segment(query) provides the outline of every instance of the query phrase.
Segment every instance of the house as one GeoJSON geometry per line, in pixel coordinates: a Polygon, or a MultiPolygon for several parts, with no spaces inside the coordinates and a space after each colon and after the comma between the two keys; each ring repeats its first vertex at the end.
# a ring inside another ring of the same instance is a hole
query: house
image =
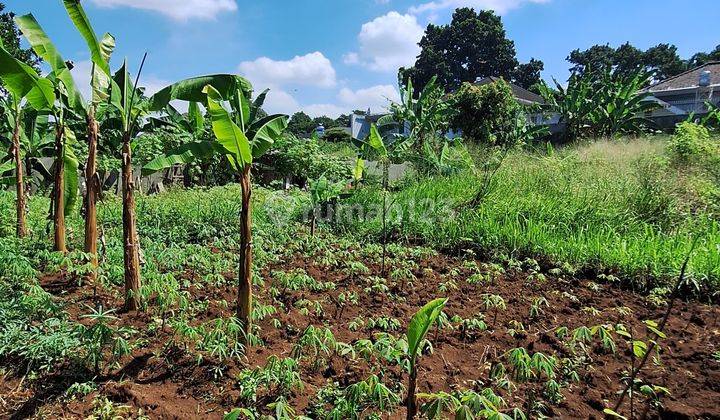
{"type": "Polygon", "coordinates": [[[706,101],[717,105],[720,104],[720,61],[710,62],[654,84],[644,90],[651,95],[645,100],[657,103],[659,107],[645,116],[661,127],[672,127],[675,123],[686,120],[692,114],[700,116],[708,112],[706,101]]]}
{"type": "MultiPolygon", "coordinates": [[[[370,134],[370,128],[372,124],[377,124],[378,120],[384,116],[389,115],[388,113],[379,113],[373,114],[368,108],[368,111],[364,113],[353,113],[350,117],[350,133],[354,139],[364,139],[370,134]]],[[[408,134],[408,128],[410,127],[405,126],[403,130],[403,134],[408,134]]],[[[389,132],[399,133],[399,129],[395,128],[389,132]]]]}

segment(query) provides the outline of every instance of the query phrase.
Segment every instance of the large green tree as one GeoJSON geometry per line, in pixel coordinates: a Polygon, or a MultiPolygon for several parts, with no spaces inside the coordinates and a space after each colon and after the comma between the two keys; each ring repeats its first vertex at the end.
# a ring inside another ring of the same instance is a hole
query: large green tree
{"type": "Polygon", "coordinates": [[[41,61],[32,49],[25,49],[21,47],[20,38],[20,32],[14,20],[15,14],[11,12],[5,12],[6,5],[0,2],[0,37],[5,49],[13,57],[27,64],[37,70],[39,70],[38,64],[41,61]]]}
{"type": "Polygon", "coordinates": [[[301,136],[306,134],[312,131],[316,126],[311,117],[305,113],[301,111],[293,114],[289,121],[288,125],[287,130],[297,136],[301,136]]]}
{"type": "Polygon", "coordinates": [[[694,67],[713,61],[720,61],[720,45],[717,45],[714,50],[708,53],[700,52],[692,56],[689,61],[689,66],[694,67]]]}
{"type": "Polygon", "coordinates": [[[316,128],[317,126],[322,125],[325,129],[329,129],[333,128],[338,127],[338,126],[337,122],[333,119],[329,117],[325,116],[321,116],[313,119],[313,125],[312,129],[316,128]]]}
{"type": "Polygon", "coordinates": [[[663,43],[650,48],[645,51],[643,55],[644,64],[647,71],[654,72],[653,77],[656,80],[663,80],[678,74],[693,66],[688,67],[688,63],[678,55],[676,46],[669,44],[663,43]]]}
{"type": "Polygon", "coordinates": [[[455,90],[464,82],[473,82],[479,77],[496,76],[513,81],[527,88],[540,80],[538,68],[542,68],[542,62],[533,60],[527,65],[518,69],[518,62],[514,42],[508,39],[500,16],[489,10],[476,11],[471,8],[458,8],[454,13],[450,25],[428,25],[424,35],[419,44],[421,51],[414,66],[410,68],[400,68],[399,79],[405,82],[409,77],[420,92],[433,76],[437,76],[438,83],[447,91],[455,90]]]}
{"type": "Polygon", "coordinates": [[[652,80],[663,80],[683,72],[688,68],[688,64],[678,55],[676,46],[664,43],[651,47],[644,51],[637,48],[627,42],[615,49],[609,45],[595,45],[585,50],[577,49],[571,52],[567,59],[572,65],[571,72],[582,75],[587,71],[593,71],[599,79],[606,70],[611,70],[618,75],[629,77],[641,71],[646,71],[652,75],[652,80]]]}

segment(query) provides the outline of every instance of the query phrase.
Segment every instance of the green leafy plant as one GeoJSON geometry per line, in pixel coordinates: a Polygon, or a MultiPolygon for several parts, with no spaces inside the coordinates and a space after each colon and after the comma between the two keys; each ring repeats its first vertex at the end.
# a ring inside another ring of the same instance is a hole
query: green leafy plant
{"type": "Polygon", "coordinates": [[[429,302],[418,311],[412,318],[408,326],[407,334],[408,340],[408,351],[407,355],[409,360],[410,370],[407,400],[407,420],[414,419],[417,414],[417,401],[416,397],[417,379],[417,357],[421,348],[420,346],[430,328],[436,321],[447,302],[447,298],[440,298],[429,302]]]}
{"type": "Polygon", "coordinates": [[[86,189],[84,202],[85,224],[85,239],[84,248],[85,252],[93,255],[92,264],[97,267],[97,247],[98,237],[96,204],[99,197],[101,187],[99,177],[97,173],[97,156],[99,128],[96,119],[97,110],[101,103],[109,99],[108,90],[111,83],[111,75],[109,61],[115,47],[115,38],[107,32],[99,41],[79,0],[64,0],[65,9],[75,26],[86,42],[91,58],[92,65],[90,81],[92,92],[92,98],[88,106],[86,115],[88,152],[85,170],[86,189]]]}
{"type": "Polygon", "coordinates": [[[265,99],[266,91],[251,102],[252,84],[242,77],[229,75],[217,75],[187,79],[167,87],[151,97],[151,109],[161,109],[174,99],[206,103],[216,140],[212,142],[198,142],[190,143],[150,162],[142,169],[148,174],[171,166],[177,163],[187,163],[199,157],[217,153],[225,155],[233,168],[239,175],[242,192],[240,257],[238,279],[237,317],[243,323],[246,334],[251,331],[252,293],[252,245],[251,200],[252,188],[250,174],[253,162],[267,152],[281,135],[287,125],[287,115],[273,115],[261,117],[259,112],[265,99]],[[232,113],[223,106],[225,102],[230,104],[232,113]]]}
{"type": "Polygon", "coordinates": [[[94,369],[97,375],[101,372],[102,365],[105,359],[104,354],[105,350],[110,347],[111,356],[111,361],[116,360],[121,357],[130,353],[130,348],[125,338],[132,330],[125,327],[115,327],[110,324],[119,319],[113,315],[115,311],[114,309],[106,310],[101,307],[97,309],[91,308],[91,313],[82,317],[90,322],[89,327],[79,323],[77,332],[79,337],[85,351],[85,359],[94,369]]]}
{"type": "Polygon", "coordinates": [[[12,149],[15,163],[17,198],[17,232],[19,237],[27,234],[24,216],[25,212],[23,174],[21,167],[22,161],[20,145],[20,125],[22,117],[21,101],[25,98],[32,109],[52,114],[55,121],[55,148],[53,205],[54,243],[55,251],[66,252],[66,237],[65,214],[71,211],[76,201],[78,182],[78,161],[68,144],[75,138],[66,127],[66,114],[83,113],[82,99],[76,88],[69,69],[55,47],[32,15],[28,15],[16,17],[15,21],[36,53],[51,66],[52,72],[45,78],[39,78],[34,69],[13,57],[0,44],[0,76],[10,94],[9,101],[12,111],[7,115],[11,117],[13,140],[12,149]]]}
{"type": "Polygon", "coordinates": [[[342,181],[336,182],[331,182],[323,175],[316,180],[309,180],[309,189],[311,200],[310,228],[311,232],[311,237],[315,235],[317,216],[318,211],[320,211],[321,207],[340,196],[346,183],[342,181]]]}
{"type": "Polygon", "coordinates": [[[644,100],[651,94],[643,90],[650,80],[650,74],[640,73],[631,75],[615,74],[608,68],[601,73],[598,79],[598,72],[586,71],[581,74],[575,73],[571,74],[566,87],[555,80],[555,87],[551,88],[544,83],[538,85],[546,104],[546,110],[560,114],[560,121],[566,125],[565,138],[571,141],[581,137],[612,137],[622,134],[642,133],[650,124],[644,113],[654,110],[657,105],[651,101],[644,100]]]}
{"type": "Polygon", "coordinates": [[[483,294],[479,297],[481,297],[484,307],[488,311],[493,307],[493,318],[492,325],[494,329],[496,322],[499,309],[500,310],[506,310],[506,305],[505,301],[500,295],[490,294],[483,294]]]}

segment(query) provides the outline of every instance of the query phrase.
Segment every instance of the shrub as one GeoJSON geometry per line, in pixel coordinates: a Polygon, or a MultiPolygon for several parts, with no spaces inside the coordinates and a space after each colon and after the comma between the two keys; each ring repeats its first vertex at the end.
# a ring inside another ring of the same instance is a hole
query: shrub
{"type": "Polygon", "coordinates": [[[322,140],[329,142],[348,142],[348,143],[352,141],[352,136],[345,128],[341,127],[335,127],[326,130],[322,140]]]}
{"type": "Polygon", "coordinates": [[[332,182],[351,178],[350,164],[341,157],[331,155],[323,152],[317,139],[301,139],[288,133],[283,138],[276,142],[275,147],[262,162],[270,165],[277,173],[286,176],[292,176],[304,179],[316,179],[323,175],[332,182]]]}
{"type": "Polygon", "coordinates": [[[511,87],[503,79],[496,82],[478,86],[477,85],[465,82],[452,98],[457,112],[452,118],[451,125],[454,129],[462,130],[464,138],[487,144],[498,145],[514,144],[514,133],[518,114],[522,112],[522,108],[514,98],[511,87]]]}
{"type": "Polygon", "coordinates": [[[678,164],[702,163],[718,155],[718,147],[711,138],[708,129],[701,125],[690,122],[683,122],[678,125],[675,134],[671,139],[668,145],[668,149],[673,163],[678,164]]]}

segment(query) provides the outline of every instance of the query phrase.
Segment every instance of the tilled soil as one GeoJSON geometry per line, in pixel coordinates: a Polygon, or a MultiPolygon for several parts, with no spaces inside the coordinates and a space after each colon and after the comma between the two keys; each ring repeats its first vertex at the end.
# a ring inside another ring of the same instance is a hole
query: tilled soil
{"type": "MultiPolygon", "coordinates": [[[[69,401],[63,397],[65,389],[73,382],[92,379],[93,374],[65,365],[46,377],[31,379],[24,377],[25,371],[13,369],[15,361],[0,361],[8,373],[0,378],[0,418],[85,418],[93,412],[93,399],[100,394],[114,402],[128,407],[133,416],[140,412],[152,418],[202,419],[217,418],[238,405],[239,391],[233,378],[243,369],[264,365],[269,356],[288,357],[301,332],[309,325],[328,326],[339,341],[350,343],[362,338],[371,338],[378,330],[350,330],[348,326],[356,317],[387,317],[399,319],[402,326],[391,334],[401,336],[414,312],[431,299],[448,296],[447,315],[468,318],[484,313],[488,331],[464,335],[460,329],[431,330],[428,336],[434,347],[434,353],[421,356],[418,380],[419,392],[428,393],[492,386],[489,376],[492,363],[506,360],[503,355],[512,348],[525,347],[529,353],[540,352],[560,358],[572,356],[569,349],[557,335],[555,329],[622,323],[632,328],[636,340],[648,338],[643,321],[661,319],[666,306],[649,304],[647,297],[604,283],[598,289],[591,280],[554,276],[546,272],[544,281],[519,270],[510,270],[488,283],[472,284],[465,281],[471,274],[463,259],[442,255],[418,259],[412,287],[389,280],[389,295],[365,293],[362,276],[352,277],[341,270],[320,266],[311,258],[299,255],[270,265],[261,271],[266,285],[256,289],[258,302],[273,303],[268,291],[273,282],[271,271],[301,268],[316,280],[336,282],[334,292],[287,291],[280,297],[291,310],[271,316],[259,323],[265,345],[250,348],[244,361],[229,361],[223,376],[217,379],[211,368],[218,363],[207,354],[201,362],[179,345],[170,344],[173,334],[169,326],[143,338],[148,342],[121,361],[120,368],[97,377],[98,390],[86,396],[69,401]],[[323,315],[303,315],[291,304],[302,298],[323,303],[323,315]],[[488,293],[503,296],[508,308],[504,310],[486,310],[481,295],[488,293]],[[360,302],[340,311],[335,303],[340,292],[357,291],[360,302]],[[532,301],[542,295],[549,303],[535,319],[529,317],[532,301]],[[517,320],[526,328],[512,337],[507,331],[517,320]],[[272,325],[272,318],[280,320],[280,329],[272,325]]],[[[669,319],[657,364],[653,357],[639,376],[643,381],[668,388],[671,394],[660,399],[662,407],[650,407],[642,397],[636,396],[633,408],[636,418],[720,418],[720,360],[712,355],[720,350],[719,308],[696,302],[678,301],[669,319]]],[[[563,402],[546,405],[546,415],[557,418],[604,418],[603,409],[614,405],[632,360],[626,341],[615,335],[616,353],[605,350],[597,341],[587,347],[588,364],[577,371],[581,380],[562,389],[563,402]]],[[[336,355],[316,369],[309,360],[303,360],[300,373],[305,387],[291,398],[290,402],[301,414],[320,388],[333,380],[345,387],[379,371],[377,366],[359,358],[353,361],[336,355]]],[[[71,317],[78,320],[85,309],[82,304],[121,308],[118,293],[101,289],[95,298],[90,283],[77,288],[56,274],[42,279],[41,285],[65,303],[71,317]]],[[[227,287],[190,288],[192,299],[206,301],[210,305],[193,320],[198,324],[233,314],[233,304],[236,293],[230,275],[227,287]]],[[[496,390],[510,408],[519,407],[526,413],[532,398],[542,393],[543,381],[517,383],[514,391],[496,390]]],[[[148,313],[119,314],[118,325],[130,326],[143,333],[154,320],[148,313]]],[[[407,376],[398,366],[384,366],[385,381],[407,382],[407,376]]],[[[406,415],[402,406],[384,416],[399,419],[406,415]]],[[[364,261],[374,274],[381,271],[379,264],[364,261]]],[[[271,396],[259,395],[259,406],[272,402],[271,396]]],[[[630,399],[618,410],[628,416],[630,399]]]]}

